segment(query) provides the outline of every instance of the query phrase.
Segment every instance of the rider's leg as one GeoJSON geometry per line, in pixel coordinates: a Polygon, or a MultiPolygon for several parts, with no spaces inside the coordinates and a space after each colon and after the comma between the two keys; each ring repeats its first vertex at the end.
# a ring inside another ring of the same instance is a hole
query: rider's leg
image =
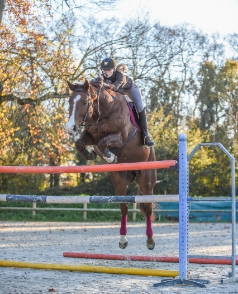
{"type": "Polygon", "coordinates": [[[127,90],[124,90],[124,92],[134,103],[137,109],[139,116],[139,123],[141,127],[142,131],[143,140],[143,144],[148,147],[150,147],[154,146],[154,142],[153,141],[150,137],[148,133],[148,127],[145,110],[142,101],[142,99],[140,91],[138,87],[135,83],[133,83],[132,88],[127,90]]]}
{"type": "Polygon", "coordinates": [[[142,129],[142,132],[144,141],[144,145],[148,147],[151,147],[155,145],[153,141],[150,137],[148,131],[148,127],[146,126],[148,126],[147,122],[145,109],[144,109],[140,112],[139,113],[139,122],[142,129]]]}

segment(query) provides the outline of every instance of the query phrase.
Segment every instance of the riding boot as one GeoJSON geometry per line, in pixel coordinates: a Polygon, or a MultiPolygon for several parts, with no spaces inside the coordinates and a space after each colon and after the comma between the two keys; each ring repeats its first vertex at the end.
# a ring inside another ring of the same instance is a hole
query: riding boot
{"type": "Polygon", "coordinates": [[[148,128],[146,116],[145,109],[142,109],[144,110],[139,113],[139,123],[141,127],[142,131],[143,140],[143,144],[147,147],[151,147],[155,145],[153,141],[150,137],[148,133],[148,128]]]}

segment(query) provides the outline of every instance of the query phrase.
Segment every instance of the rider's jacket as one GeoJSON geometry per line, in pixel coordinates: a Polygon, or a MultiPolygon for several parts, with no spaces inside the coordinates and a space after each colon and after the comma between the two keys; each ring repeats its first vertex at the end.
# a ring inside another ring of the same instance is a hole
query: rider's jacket
{"type": "Polygon", "coordinates": [[[112,76],[108,78],[109,77],[104,76],[104,74],[102,74],[103,78],[105,83],[110,84],[114,85],[113,86],[112,90],[115,91],[116,91],[120,88],[121,89],[127,90],[132,88],[133,82],[131,78],[119,71],[115,70],[112,75],[112,76]]]}

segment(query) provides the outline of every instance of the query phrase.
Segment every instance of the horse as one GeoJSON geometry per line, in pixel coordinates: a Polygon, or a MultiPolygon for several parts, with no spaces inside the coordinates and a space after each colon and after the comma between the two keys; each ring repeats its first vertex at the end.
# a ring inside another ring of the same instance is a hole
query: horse
{"type": "MultiPolygon", "coordinates": [[[[79,138],[75,143],[77,150],[83,155],[86,160],[95,160],[97,156],[109,163],[123,163],[156,161],[154,147],[148,148],[143,145],[141,132],[135,126],[131,120],[128,103],[122,94],[108,90],[101,83],[85,80],[84,84],[72,84],[67,81],[69,88],[72,92],[69,99],[69,119],[65,127],[68,134],[72,135],[76,135],[80,127],[84,126],[79,138]]],[[[128,185],[134,182],[137,184],[140,195],[152,195],[154,186],[156,182],[156,170],[143,170],[129,171],[111,172],[111,179],[115,189],[116,196],[121,196],[126,195],[128,185]]],[[[153,203],[140,203],[140,212],[146,219],[147,248],[152,251],[155,246],[153,235],[152,223],[153,215],[153,203]]],[[[119,247],[124,250],[128,245],[127,232],[127,225],[128,203],[120,203],[121,219],[119,247]]]]}

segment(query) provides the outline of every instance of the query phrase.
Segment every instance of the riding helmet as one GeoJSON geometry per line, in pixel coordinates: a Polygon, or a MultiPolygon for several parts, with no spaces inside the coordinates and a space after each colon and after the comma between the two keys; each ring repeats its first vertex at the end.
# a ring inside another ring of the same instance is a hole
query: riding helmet
{"type": "Polygon", "coordinates": [[[104,69],[108,69],[108,70],[116,68],[116,64],[115,60],[114,60],[111,58],[105,58],[101,63],[101,67],[102,71],[104,69]]]}

